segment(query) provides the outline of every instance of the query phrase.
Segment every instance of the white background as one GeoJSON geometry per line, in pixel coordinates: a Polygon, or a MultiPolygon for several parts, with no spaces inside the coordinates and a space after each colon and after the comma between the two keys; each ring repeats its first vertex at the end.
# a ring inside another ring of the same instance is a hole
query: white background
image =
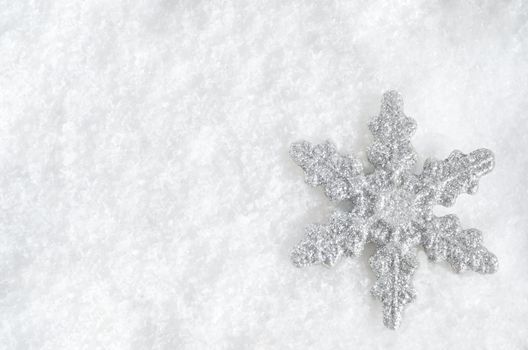
{"type": "Polygon", "coordinates": [[[405,1],[396,6],[394,1],[190,1],[2,1],[0,8],[0,349],[348,349],[389,348],[526,349],[528,345],[528,3],[521,1],[405,1]],[[454,274],[446,264],[431,264],[420,250],[415,284],[419,299],[407,308],[401,328],[394,332],[383,327],[380,303],[368,294],[375,279],[366,262],[373,249],[369,247],[361,258],[344,261],[334,268],[294,268],[288,254],[310,222],[323,222],[333,207],[320,191],[303,183],[303,174],[288,157],[289,143],[303,138],[315,143],[331,138],[341,151],[357,155],[366,163],[365,151],[371,140],[366,122],[378,112],[382,92],[395,88],[404,95],[406,113],[419,123],[413,142],[422,162],[427,157],[446,158],[454,148],[467,152],[482,146],[496,152],[496,170],[481,180],[478,195],[460,197],[455,206],[437,213],[456,212],[465,226],[483,230],[485,245],[499,257],[501,267],[496,275],[454,274]]]}

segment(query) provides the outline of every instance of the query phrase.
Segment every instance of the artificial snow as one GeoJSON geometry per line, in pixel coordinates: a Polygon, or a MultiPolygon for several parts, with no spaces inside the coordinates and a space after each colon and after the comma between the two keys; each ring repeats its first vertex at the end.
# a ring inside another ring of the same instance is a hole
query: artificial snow
{"type": "Polygon", "coordinates": [[[391,348],[420,349],[525,349],[528,345],[528,135],[528,4],[520,0],[504,1],[331,1],[327,2],[273,1],[27,1],[4,2],[0,10],[0,349],[372,349],[391,348]],[[402,92],[406,112],[419,126],[411,141],[420,157],[415,170],[418,174],[426,157],[445,159],[454,148],[466,153],[483,146],[494,151],[495,170],[481,179],[476,196],[461,195],[452,208],[434,210],[439,215],[456,212],[465,228],[481,229],[486,247],[497,255],[500,266],[495,275],[454,274],[446,263],[431,263],[421,251],[413,284],[420,295],[405,310],[405,321],[397,331],[387,330],[380,321],[381,304],[368,293],[376,278],[367,265],[374,248],[368,246],[360,258],[346,260],[331,270],[320,266],[298,269],[290,263],[290,248],[303,237],[303,226],[325,221],[334,208],[319,190],[304,185],[301,171],[288,156],[289,144],[304,138],[318,144],[330,138],[341,152],[356,156],[369,168],[364,150],[373,141],[366,124],[378,111],[381,93],[392,88],[402,92]]]}

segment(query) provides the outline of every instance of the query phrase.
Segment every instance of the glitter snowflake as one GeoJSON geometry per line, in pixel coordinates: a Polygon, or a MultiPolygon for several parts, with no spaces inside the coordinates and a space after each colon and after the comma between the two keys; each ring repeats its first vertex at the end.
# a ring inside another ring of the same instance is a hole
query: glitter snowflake
{"type": "Polygon", "coordinates": [[[414,300],[416,295],[411,280],[417,266],[416,247],[421,245],[431,261],[447,261],[457,273],[470,269],[480,273],[494,273],[498,268],[497,258],[482,245],[482,233],[475,229],[462,229],[458,218],[454,215],[438,217],[433,214],[433,205],[452,206],[460,193],[476,193],[479,178],[492,170],[494,163],[493,153],[486,149],[479,149],[467,154],[455,150],[446,160],[427,159],[422,174],[416,175],[412,171],[417,158],[409,140],[416,128],[416,121],[404,115],[402,98],[396,91],[389,91],[383,95],[380,114],[370,122],[369,128],[374,136],[374,142],[368,150],[368,158],[375,168],[371,174],[364,174],[361,162],[353,157],[339,154],[334,145],[329,142],[315,146],[305,141],[292,144],[290,153],[294,161],[304,170],[306,182],[313,186],[322,186],[328,198],[333,201],[349,201],[351,210],[334,212],[327,224],[315,224],[308,227],[304,238],[293,251],[291,256],[294,264],[300,267],[319,263],[331,267],[342,257],[359,255],[367,242],[376,244],[376,253],[368,260],[378,279],[371,290],[372,295],[381,300],[383,307],[383,320],[386,327],[393,329],[399,327],[404,306],[414,300]]]}

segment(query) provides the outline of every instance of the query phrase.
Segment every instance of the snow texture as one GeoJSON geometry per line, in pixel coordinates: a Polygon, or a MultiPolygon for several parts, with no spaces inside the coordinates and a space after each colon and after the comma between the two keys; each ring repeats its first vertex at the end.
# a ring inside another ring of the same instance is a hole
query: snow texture
{"type": "Polygon", "coordinates": [[[424,349],[526,349],[528,345],[528,135],[528,4],[524,1],[335,1],[111,1],[19,1],[1,1],[0,21],[0,349],[424,349]],[[317,144],[330,138],[342,154],[353,153],[368,171],[366,148],[373,142],[367,124],[378,112],[381,93],[396,88],[405,98],[406,114],[419,122],[412,141],[418,155],[415,173],[421,172],[425,158],[446,159],[454,148],[466,154],[483,146],[495,153],[495,170],[479,180],[479,192],[473,196],[460,196],[451,208],[434,208],[437,217],[456,212],[464,228],[477,227],[482,230],[487,248],[495,253],[501,264],[496,274],[452,273],[447,262],[431,263],[424,252],[418,253],[413,285],[420,295],[405,309],[405,320],[397,332],[386,329],[380,321],[381,304],[368,293],[376,278],[367,266],[374,247],[367,245],[362,257],[345,260],[331,270],[318,266],[299,270],[290,263],[289,249],[304,236],[301,228],[313,222],[324,222],[334,208],[321,191],[302,184],[302,172],[288,157],[289,144],[302,138],[317,144]]]}

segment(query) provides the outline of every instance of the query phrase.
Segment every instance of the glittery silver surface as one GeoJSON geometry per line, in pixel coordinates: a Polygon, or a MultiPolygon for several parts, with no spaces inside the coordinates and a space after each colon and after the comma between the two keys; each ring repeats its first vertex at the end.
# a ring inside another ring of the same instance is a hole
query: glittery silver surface
{"type": "Polygon", "coordinates": [[[291,157],[304,170],[306,182],[313,186],[322,186],[327,196],[334,201],[349,201],[351,209],[346,212],[336,211],[327,224],[315,224],[308,227],[304,238],[293,251],[291,256],[294,264],[300,267],[319,263],[329,267],[333,265],[343,256],[358,256],[367,242],[376,244],[376,251],[369,261],[377,279],[370,293],[383,303],[383,321],[388,328],[395,329],[400,325],[404,306],[414,300],[416,294],[412,284],[412,277],[417,266],[416,249],[420,244],[431,261],[447,261],[456,272],[471,270],[481,273],[494,273],[498,268],[497,258],[482,245],[482,233],[475,229],[462,229],[457,217],[453,215],[437,217],[433,214],[433,205],[452,206],[460,193],[476,193],[479,178],[491,171],[494,165],[493,153],[486,149],[479,149],[467,154],[455,150],[446,160],[427,159],[422,174],[416,175],[411,171],[416,161],[416,155],[409,140],[416,128],[416,121],[404,115],[402,98],[396,91],[388,91],[383,96],[380,114],[371,121],[369,128],[374,136],[374,142],[368,150],[368,159],[374,166],[374,172],[365,175],[361,162],[353,157],[339,154],[330,142],[319,145],[313,145],[305,141],[292,144],[290,151],[291,157]]]}

